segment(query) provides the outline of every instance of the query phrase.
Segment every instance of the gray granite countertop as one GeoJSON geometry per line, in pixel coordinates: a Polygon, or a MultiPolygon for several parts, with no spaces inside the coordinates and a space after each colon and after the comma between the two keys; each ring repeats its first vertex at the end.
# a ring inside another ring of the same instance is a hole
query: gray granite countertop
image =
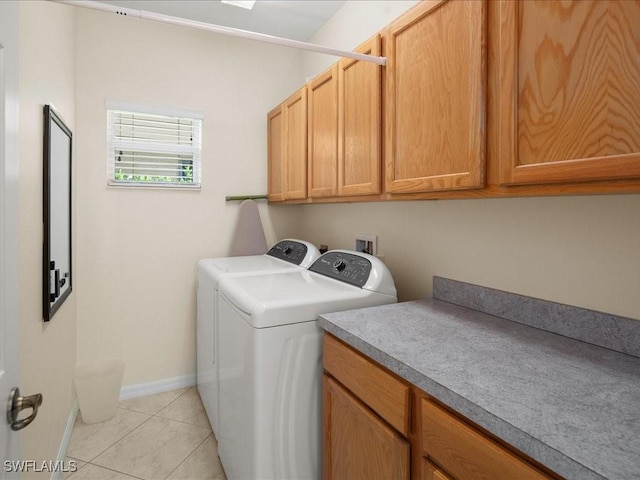
{"type": "Polygon", "coordinates": [[[438,300],[424,300],[322,315],[319,321],[320,326],[458,412],[567,479],[608,479],[613,480],[640,479],[640,358],[600,347],[438,300]]]}

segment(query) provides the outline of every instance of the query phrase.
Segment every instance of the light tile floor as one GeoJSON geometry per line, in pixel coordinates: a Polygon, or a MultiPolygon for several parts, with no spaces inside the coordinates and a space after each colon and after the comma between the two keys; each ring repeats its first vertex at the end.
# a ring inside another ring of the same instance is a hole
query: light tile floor
{"type": "Polygon", "coordinates": [[[134,479],[151,480],[227,480],[217,453],[217,444],[196,388],[192,387],[120,402],[116,415],[106,422],[94,424],[83,424],[80,413],[75,423],[66,459],[76,461],[78,468],[76,472],[67,474],[68,480],[130,480],[134,479]]]}

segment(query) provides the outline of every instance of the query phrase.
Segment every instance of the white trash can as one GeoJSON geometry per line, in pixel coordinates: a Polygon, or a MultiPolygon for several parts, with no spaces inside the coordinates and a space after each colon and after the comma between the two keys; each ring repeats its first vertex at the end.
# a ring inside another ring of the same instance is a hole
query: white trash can
{"type": "Polygon", "coordinates": [[[83,423],[90,424],[107,421],[115,415],[119,399],[124,369],[124,362],[119,359],[94,361],[78,364],[75,371],[74,381],[83,423]]]}

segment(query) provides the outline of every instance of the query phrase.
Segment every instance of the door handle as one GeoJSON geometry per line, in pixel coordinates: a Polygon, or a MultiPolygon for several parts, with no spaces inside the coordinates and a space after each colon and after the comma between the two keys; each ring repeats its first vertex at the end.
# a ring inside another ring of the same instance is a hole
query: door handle
{"type": "Polygon", "coordinates": [[[12,430],[17,431],[27,427],[36,417],[38,412],[38,408],[42,405],[43,397],[40,393],[28,396],[20,396],[20,391],[18,387],[14,387],[11,391],[8,403],[7,418],[12,430]],[[33,411],[31,415],[23,419],[18,420],[19,413],[27,408],[31,408],[33,411]]]}

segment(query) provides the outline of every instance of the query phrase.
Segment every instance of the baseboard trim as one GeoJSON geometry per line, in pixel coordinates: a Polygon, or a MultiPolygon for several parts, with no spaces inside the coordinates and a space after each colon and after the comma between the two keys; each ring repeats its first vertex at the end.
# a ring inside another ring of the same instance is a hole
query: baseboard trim
{"type": "Polygon", "coordinates": [[[177,389],[190,387],[196,385],[196,374],[190,374],[152,382],[126,386],[121,388],[120,396],[120,400],[124,400],[160,393],[177,389]]]}
{"type": "MultiPolygon", "coordinates": [[[[66,456],[73,431],[73,429],[79,410],[79,406],[77,398],[74,398],[60,446],[56,460],[57,461],[56,465],[60,465],[68,466],[65,462],[66,456]]],[[[54,469],[51,476],[51,480],[60,480],[64,472],[59,469],[54,469]]]]}

